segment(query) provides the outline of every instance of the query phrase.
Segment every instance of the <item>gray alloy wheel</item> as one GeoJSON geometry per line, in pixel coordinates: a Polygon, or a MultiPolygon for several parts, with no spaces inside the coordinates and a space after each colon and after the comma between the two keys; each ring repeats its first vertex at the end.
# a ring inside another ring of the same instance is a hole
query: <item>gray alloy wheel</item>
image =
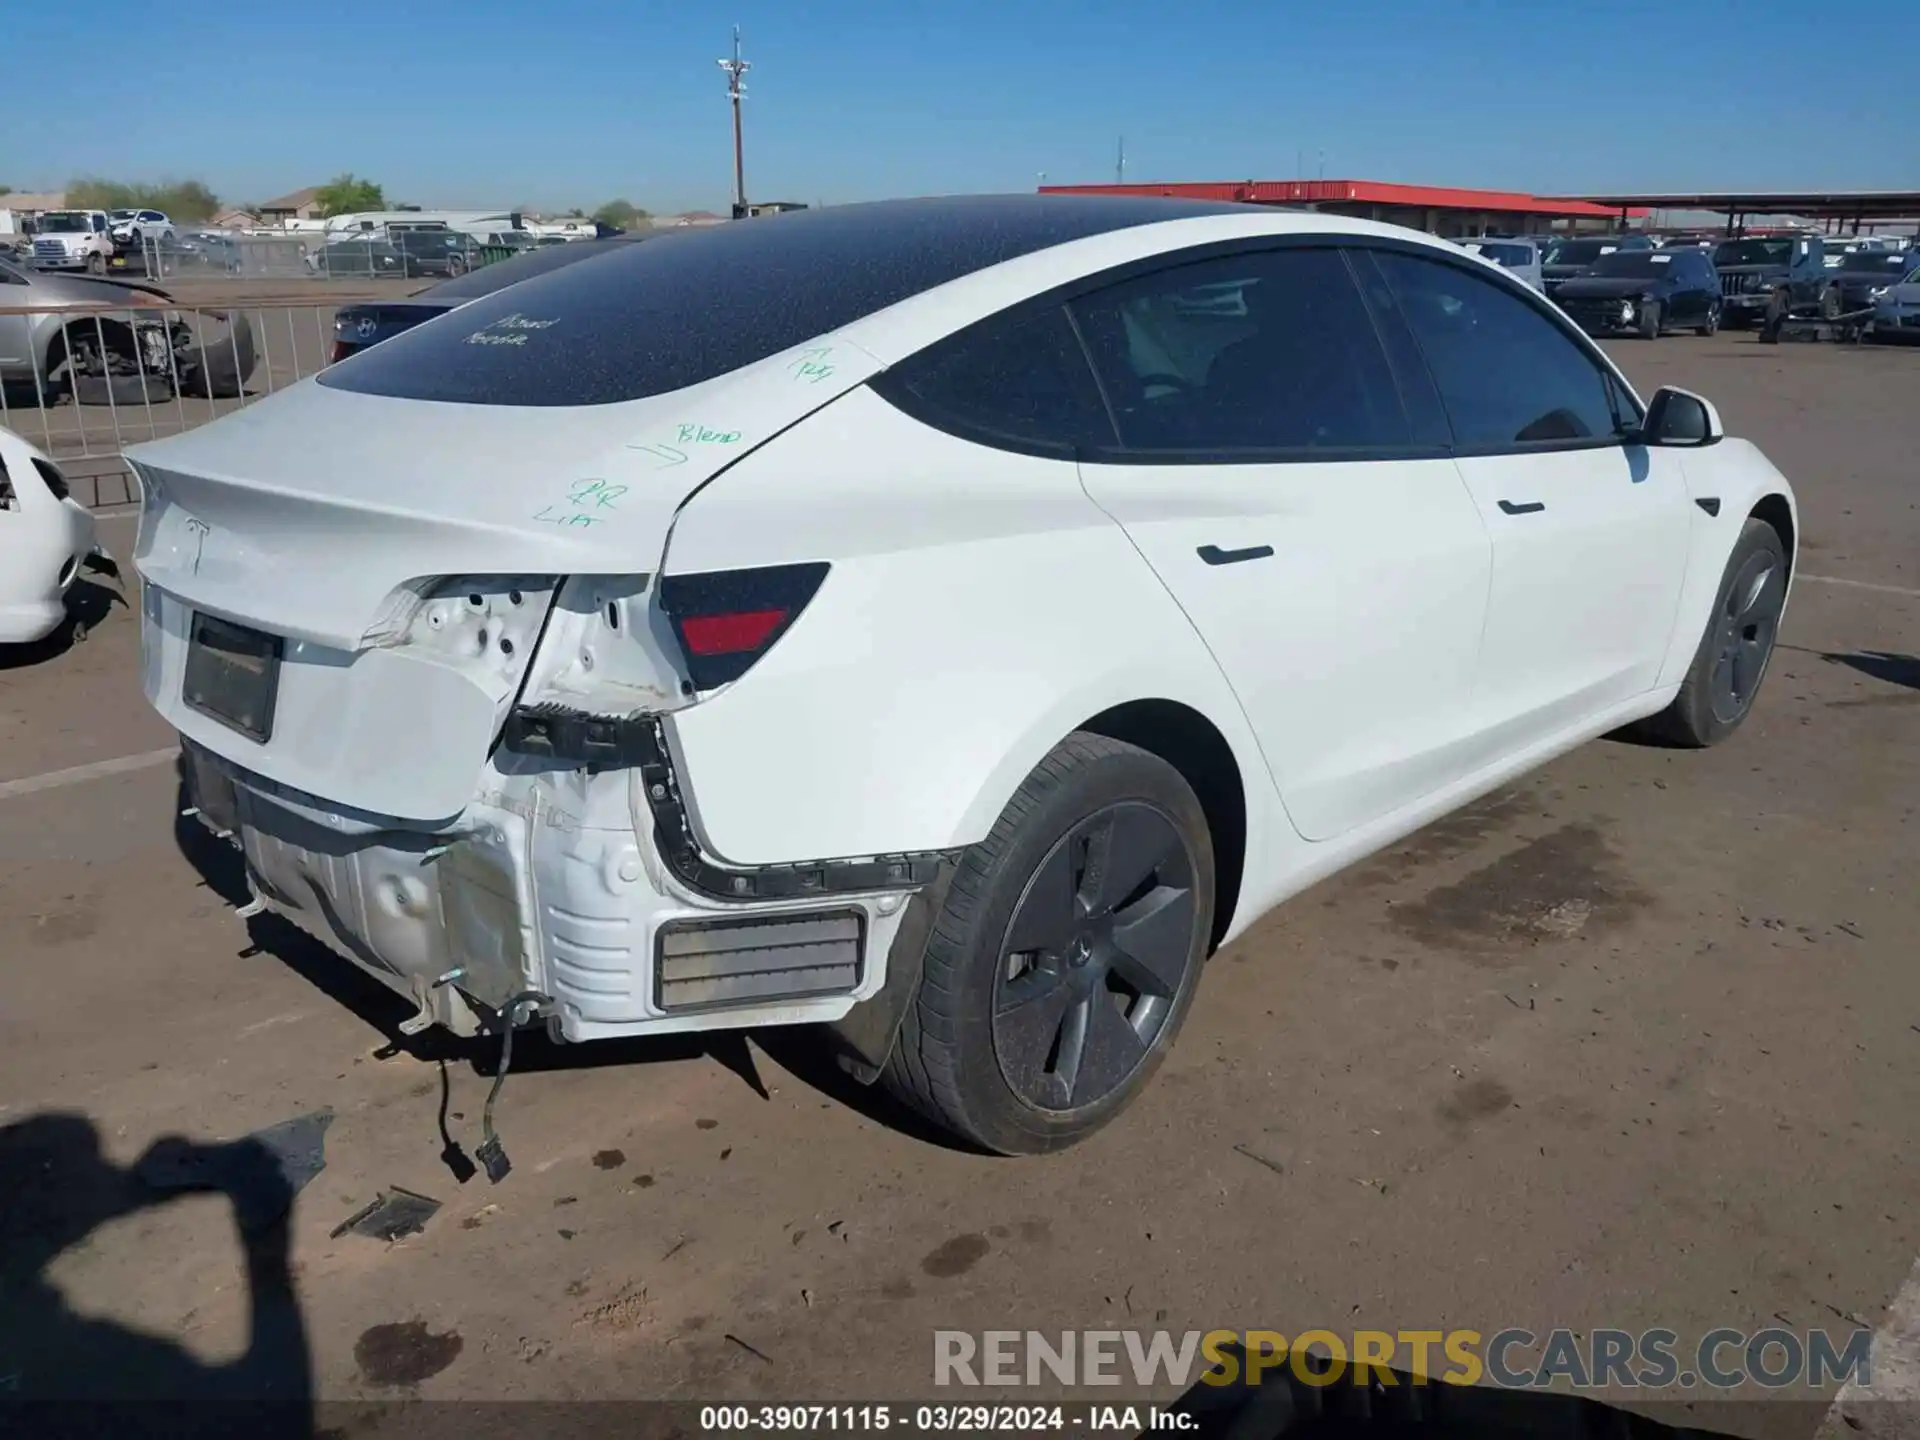
{"type": "Polygon", "coordinates": [[[1730,556],[1701,640],[1677,695],[1666,710],[1635,727],[1647,738],[1691,749],[1715,744],[1731,735],[1748,717],[1765,675],[1777,638],[1787,593],[1789,558],[1780,536],[1766,521],[1749,517],[1730,556]]]}
{"type": "Polygon", "coordinates": [[[1786,597],[1786,569],[1783,557],[1759,549],[1746,556],[1724,596],[1716,619],[1715,654],[1709,689],[1713,719],[1729,727],[1738,724],[1750,709],[1772,654],[1786,597]]]}
{"type": "Polygon", "coordinates": [[[1027,882],[1001,943],[992,1019],[994,1051],[1006,1084],[1019,1098],[1042,1111],[1067,1112],[1091,1106],[1124,1088],[1145,1060],[1168,1019],[1192,961],[1195,856],[1171,816],[1148,803],[1125,802],[1095,811],[1054,844],[1027,882]]]}
{"type": "Polygon", "coordinates": [[[882,1076],[897,1098],[975,1148],[1007,1155],[1048,1153],[1072,1145],[1116,1118],[1141,1090],[1172,1045],[1197,989],[1214,930],[1215,859],[1207,815],[1182,773],[1156,754],[1106,736],[1078,731],[1062,741],[1028,774],[984,840],[968,847],[937,906],[923,952],[921,976],[882,1076]]]}

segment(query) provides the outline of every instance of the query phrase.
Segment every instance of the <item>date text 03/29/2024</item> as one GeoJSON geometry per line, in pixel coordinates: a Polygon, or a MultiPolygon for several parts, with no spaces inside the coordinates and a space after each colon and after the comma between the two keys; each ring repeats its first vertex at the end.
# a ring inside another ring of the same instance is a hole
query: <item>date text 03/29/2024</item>
{"type": "Polygon", "coordinates": [[[723,1435],[766,1433],[963,1433],[1002,1432],[1012,1434],[1076,1430],[1138,1434],[1149,1431],[1174,1433],[1198,1428],[1199,1416],[1154,1405],[1085,1405],[897,1404],[879,1403],[832,1405],[723,1405],[702,1407],[699,1419],[702,1434],[723,1435]]]}

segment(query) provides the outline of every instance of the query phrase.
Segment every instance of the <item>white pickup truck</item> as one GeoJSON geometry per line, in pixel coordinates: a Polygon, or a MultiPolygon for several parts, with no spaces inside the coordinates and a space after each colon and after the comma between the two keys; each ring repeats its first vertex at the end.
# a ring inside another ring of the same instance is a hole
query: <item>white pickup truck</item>
{"type": "Polygon", "coordinates": [[[108,213],[103,210],[67,210],[43,213],[35,222],[31,261],[36,268],[47,270],[83,270],[93,274],[103,274],[115,252],[108,213]]]}

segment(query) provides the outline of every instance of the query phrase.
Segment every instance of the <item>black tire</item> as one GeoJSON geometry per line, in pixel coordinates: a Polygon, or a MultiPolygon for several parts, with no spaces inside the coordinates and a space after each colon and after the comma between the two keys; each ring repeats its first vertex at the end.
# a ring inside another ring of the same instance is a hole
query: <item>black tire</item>
{"type": "Polygon", "coordinates": [[[1746,720],[1770,662],[1785,596],[1788,568],[1784,545],[1778,533],[1763,520],[1748,518],[1726,566],[1709,620],[1681,688],[1668,708],[1642,724],[1642,733],[1660,742],[1686,748],[1704,748],[1729,737],[1746,720]],[[1734,665],[1731,677],[1724,667],[1734,665]]]}
{"type": "Polygon", "coordinates": [[[1698,329],[1698,333],[1704,337],[1711,337],[1718,332],[1721,322],[1721,304],[1717,299],[1709,302],[1707,313],[1704,321],[1698,329]]]}
{"type": "Polygon", "coordinates": [[[1832,321],[1842,313],[1844,308],[1841,292],[1836,287],[1830,287],[1822,292],[1819,303],[1820,316],[1823,320],[1832,321]]]}
{"type": "Polygon", "coordinates": [[[105,257],[95,251],[87,256],[85,262],[85,271],[90,275],[97,276],[104,275],[106,268],[105,257]]]}
{"type": "Polygon", "coordinates": [[[1642,339],[1654,340],[1660,337],[1662,310],[1660,301],[1648,300],[1640,308],[1637,327],[1637,332],[1642,339]]]}
{"type": "Polygon", "coordinates": [[[927,945],[922,979],[884,1073],[889,1090],[918,1112],[982,1150],[1013,1156],[1065,1149],[1110,1122],[1139,1093],[1171,1046],[1191,1003],[1212,934],[1215,875],[1210,833],[1196,795],[1172,766],[1146,751],[1102,736],[1075,732],[1048,754],[1009,801],[986,840],[971,848],[957,870],[927,945]],[[1058,894],[1074,919],[1071,938],[1055,947],[1014,948],[1014,919],[1025,919],[1043,894],[1058,894]],[[1115,923],[1130,913],[1162,919],[1156,987],[1127,993],[1129,977],[1146,969],[1117,931],[1131,929],[1138,949],[1142,922],[1115,923]],[[1137,861],[1153,846],[1127,843],[1128,828],[1171,837],[1166,857],[1133,878],[1118,855],[1137,861]],[[1085,1099],[1079,1092],[1084,1065],[1095,1066],[1085,1099]],[[1035,1095],[1064,1099],[1063,1105],[1038,1104],[1035,1095]],[[1168,895],[1185,898],[1140,910],[1168,895]]]}

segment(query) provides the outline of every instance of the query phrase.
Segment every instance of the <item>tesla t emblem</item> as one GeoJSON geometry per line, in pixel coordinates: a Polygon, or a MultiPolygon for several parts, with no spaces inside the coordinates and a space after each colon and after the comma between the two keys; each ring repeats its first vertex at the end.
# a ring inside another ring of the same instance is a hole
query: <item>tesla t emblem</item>
{"type": "Polygon", "coordinates": [[[194,550],[192,562],[192,573],[196,575],[199,573],[203,556],[205,540],[211,529],[205,522],[189,516],[184,522],[185,528],[194,538],[194,550]]]}
{"type": "Polygon", "coordinates": [[[370,338],[375,332],[377,328],[377,322],[371,317],[361,317],[357,323],[357,333],[362,339],[370,338]]]}

